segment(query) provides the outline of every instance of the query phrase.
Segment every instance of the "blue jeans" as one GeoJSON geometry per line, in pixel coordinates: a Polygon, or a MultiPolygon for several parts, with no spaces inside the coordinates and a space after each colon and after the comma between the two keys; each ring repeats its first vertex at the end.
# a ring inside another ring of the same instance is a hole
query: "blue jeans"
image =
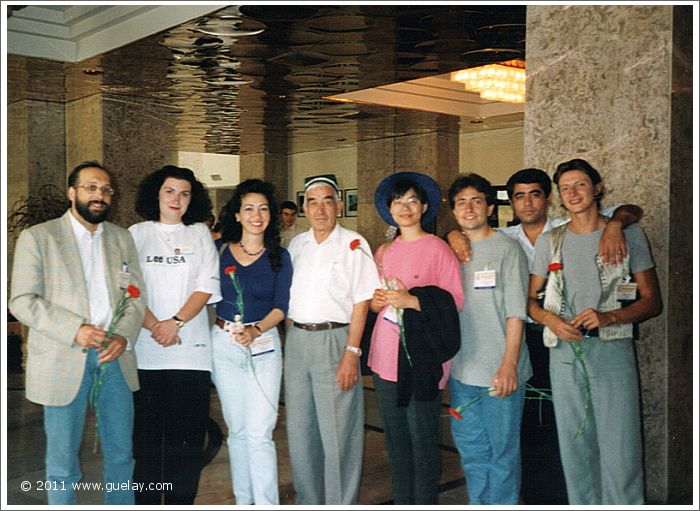
{"type": "MultiPolygon", "coordinates": [[[[461,462],[466,478],[470,504],[518,504],[521,478],[520,432],[524,401],[525,390],[519,390],[504,399],[493,397],[487,397],[461,411],[462,420],[451,418],[451,428],[453,437],[461,458],[461,462]]],[[[450,376],[448,384],[453,409],[489,391],[486,387],[482,387],[464,384],[450,376]]]]}
{"type": "MultiPolygon", "coordinates": [[[[99,446],[103,454],[104,464],[104,503],[108,505],[117,504],[134,505],[134,493],[131,486],[134,464],[132,453],[132,434],[134,414],[132,391],[124,380],[118,361],[108,364],[98,401],[100,414],[99,427],[99,446]],[[124,484],[128,489],[114,490],[124,484]]],[[[89,350],[84,374],[78,393],[72,402],[65,406],[44,406],[44,427],[47,441],[46,460],[46,477],[55,489],[48,491],[48,504],[78,504],[74,484],[79,482],[82,476],[78,459],[90,391],[96,381],[97,355],[95,350],[89,350]]]]}
{"type": "Polygon", "coordinates": [[[258,355],[252,358],[255,372],[251,368],[244,348],[232,341],[229,333],[214,325],[212,329],[213,357],[213,369],[212,376],[221,402],[224,418],[229,431],[228,442],[233,488],[237,505],[279,505],[276,446],[271,436],[276,425],[282,370],[282,357],[279,335],[276,327],[270,330],[274,338],[275,351],[258,355]]]}

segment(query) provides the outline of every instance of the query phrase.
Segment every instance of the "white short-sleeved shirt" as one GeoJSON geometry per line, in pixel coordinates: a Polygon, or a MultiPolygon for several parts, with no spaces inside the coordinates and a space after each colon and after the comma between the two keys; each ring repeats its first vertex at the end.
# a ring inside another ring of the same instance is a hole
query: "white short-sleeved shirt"
{"type": "MultiPolygon", "coordinates": [[[[133,225],[129,229],[135,241],[147,291],[148,307],[158,320],[168,319],[175,315],[194,292],[211,293],[208,303],[221,301],[218,259],[214,243],[205,224],[197,223],[187,226],[183,224],[163,224],[159,222],[149,221],[133,225]]],[[[186,323],[179,333],[183,344],[163,347],[152,338],[149,330],[141,329],[135,349],[139,369],[179,369],[212,371],[212,354],[207,310],[205,306],[197,316],[186,323]]]]}
{"type": "Polygon", "coordinates": [[[299,323],[318,323],[331,321],[349,324],[354,304],[371,299],[375,289],[381,287],[377,269],[368,243],[362,236],[355,232],[337,225],[328,237],[321,244],[317,243],[311,230],[304,232],[293,239],[289,247],[294,272],[290,291],[289,318],[299,323]],[[351,250],[350,245],[356,239],[360,240],[362,249],[351,250]]]}

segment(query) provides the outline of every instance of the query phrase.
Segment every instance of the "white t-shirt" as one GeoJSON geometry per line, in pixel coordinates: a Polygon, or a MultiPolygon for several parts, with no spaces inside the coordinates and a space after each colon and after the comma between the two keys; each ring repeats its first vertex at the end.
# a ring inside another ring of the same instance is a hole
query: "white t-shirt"
{"type": "MultiPolygon", "coordinates": [[[[147,291],[147,305],[157,319],[161,320],[170,318],[176,314],[193,293],[197,291],[211,294],[208,304],[221,301],[218,259],[214,243],[205,224],[197,223],[187,226],[183,224],[163,224],[152,220],[133,225],[129,229],[134,239],[147,291]]],[[[149,330],[141,329],[135,348],[139,369],[179,369],[212,371],[212,353],[207,309],[204,307],[197,316],[186,323],[179,333],[183,344],[163,347],[152,338],[149,330]]]]}
{"type": "Polygon", "coordinates": [[[312,229],[295,237],[288,248],[293,264],[293,277],[290,291],[289,318],[299,323],[318,323],[330,321],[344,323],[350,322],[354,304],[371,299],[375,289],[381,287],[377,269],[372,256],[372,252],[366,240],[357,233],[337,225],[325,241],[319,244],[315,240],[312,229]],[[351,250],[350,245],[356,239],[360,240],[362,249],[351,250]]]}

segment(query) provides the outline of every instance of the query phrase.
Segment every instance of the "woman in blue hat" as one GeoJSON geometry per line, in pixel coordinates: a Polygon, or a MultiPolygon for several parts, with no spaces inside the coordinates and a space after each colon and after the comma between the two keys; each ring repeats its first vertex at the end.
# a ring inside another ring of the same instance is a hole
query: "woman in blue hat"
{"type": "Polygon", "coordinates": [[[389,224],[398,228],[398,237],[378,248],[375,257],[384,286],[375,291],[371,304],[372,311],[378,314],[372,334],[368,365],[372,371],[374,385],[385,430],[385,441],[390,460],[394,504],[437,504],[440,467],[439,446],[439,422],[443,390],[449,374],[449,361],[459,349],[460,343],[457,309],[464,302],[458,259],[443,240],[425,230],[425,226],[436,217],[440,203],[440,188],[428,175],[412,172],[400,172],[389,176],[380,183],[375,194],[375,204],[382,218],[389,224]]]}

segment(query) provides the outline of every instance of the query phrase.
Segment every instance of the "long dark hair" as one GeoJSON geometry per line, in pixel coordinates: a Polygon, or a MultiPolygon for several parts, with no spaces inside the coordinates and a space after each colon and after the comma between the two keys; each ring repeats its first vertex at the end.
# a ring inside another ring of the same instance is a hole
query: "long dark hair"
{"type": "Polygon", "coordinates": [[[182,218],[183,225],[190,225],[196,222],[203,222],[211,215],[212,205],[205,186],[196,178],[192,170],[171,165],[166,165],[145,177],[141,182],[138,189],[135,204],[135,210],[144,220],[160,221],[160,209],[158,197],[160,189],[167,178],[171,177],[177,179],[186,181],[191,184],[191,197],[189,206],[182,218]]]}
{"type": "Polygon", "coordinates": [[[222,211],[223,215],[221,221],[223,225],[221,243],[239,243],[242,237],[242,226],[236,218],[236,213],[240,212],[242,198],[249,193],[256,193],[261,194],[267,198],[270,216],[269,224],[264,233],[264,244],[267,250],[270,263],[274,272],[278,271],[281,266],[281,252],[278,219],[278,208],[274,196],[274,185],[268,182],[257,179],[249,179],[240,183],[235,190],[234,194],[224,207],[222,211]]]}

